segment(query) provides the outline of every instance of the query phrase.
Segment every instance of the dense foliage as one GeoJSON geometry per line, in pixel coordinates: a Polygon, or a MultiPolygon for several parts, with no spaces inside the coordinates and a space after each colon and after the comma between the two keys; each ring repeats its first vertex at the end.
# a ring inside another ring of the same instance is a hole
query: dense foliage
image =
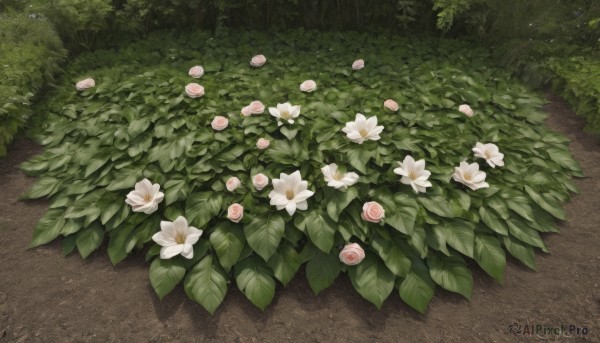
{"type": "Polygon", "coordinates": [[[379,307],[394,289],[406,303],[423,313],[437,286],[471,297],[473,279],[466,261],[470,259],[501,283],[506,262],[505,251],[535,270],[535,249],[547,251],[539,233],[558,231],[553,218],[565,219],[562,205],[576,189],[569,179],[582,173],[568,150],[566,138],[543,127],[542,100],[508,78],[506,73],[489,67],[490,54],[469,44],[444,40],[410,40],[396,36],[298,31],[285,34],[235,33],[218,39],[203,31],[190,34],[158,34],[119,50],[83,54],[70,66],[62,86],[43,107],[50,114],[47,130],[41,138],[46,152],[21,165],[26,174],[40,176],[25,198],[51,198],[51,206],[34,230],[32,247],[61,237],[65,255],[78,250],[84,259],[108,240],[108,254],[114,265],[149,246],[150,280],[160,298],[182,282],[188,296],[213,313],[226,295],[229,282],[236,284],[252,303],[263,309],[273,300],[277,280],[286,285],[306,262],[306,276],[315,294],[327,288],[344,271],[359,294],[379,307]],[[272,179],[298,170],[314,195],[308,199],[308,209],[289,214],[269,204],[271,184],[259,192],[250,178],[260,172],[272,179]],[[163,220],[173,221],[180,215],[204,232],[194,247],[193,258],[159,258],[160,246],[151,240],[163,220]],[[133,213],[124,198],[143,177],[159,184],[166,197],[153,214],[133,213]],[[418,195],[392,171],[408,155],[425,160],[432,186],[418,195]],[[376,118],[384,128],[380,140],[352,143],[341,130],[359,112],[376,118]],[[268,113],[243,117],[239,111],[255,99],[270,107],[287,101],[302,108],[294,124],[279,125],[268,113]],[[454,168],[464,161],[478,162],[490,187],[473,191],[452,180],[454,168]],[[358,183],[344,191],[328,187],[320,168],[334,162],[360,175],[358,183]],[[483,160],[474,159],[472,149],[477,142],[496,144],[504,154],[505,166],[491,169],[483,160]],[[341,248],[350,241],[360,244],[367,254],[359,265],[346,266],[337,258],[341,248]],[[385,210],[384,222],[376,224],[360,219],[363,203],[377,201],[385,210]],[[238,224],[227,219],[227,208],[235,202],[244,205],[244,217],[238,224]],[[204,85],[204,97],[189,98],[183,88],[192,81],[204,85]],[[97,86],[77,93],[73,83],[87,77],[94,77],[97,86]],[[214,117],[227,116],[230,125],[220,132],[210,127],[214,117]],[[300,92],[299,85],[308,78],[316,81],[317,89],[311,93],[300,92]],[[250,57],[260,53],[268,58],[262,68],[251,68],[250,57]],[[383,102],[390,97],[400,104],[399,112],[384,111],[383,102]],[[199,80],[189,77],[188,68],[201,64],[205,73],[199,80]],[[235,175],[243,185],[231,193],[224,182],[235,175]],[[476,114],[470,118],[457,110],[462,103],[470,104],[476,114]],[[272,144],[265,150],[257,149],[257,138],[268,138],[272,144]],[[351,70],[352,62],[359,57],[366,61],[363,70],[351,70]]]}
{"type": "Polygon", "coordinates": [[[52,26],[46,21],[20,16],[0,16],[0,158],[6,154],[6,147],[16,133],[18,129],[26,124],[31,115],[30,102],[44,85],[53,82],[55,73],[60,70],[60,63],[64,60],[66,53],[59,38],[54,32],[52,26]]]}

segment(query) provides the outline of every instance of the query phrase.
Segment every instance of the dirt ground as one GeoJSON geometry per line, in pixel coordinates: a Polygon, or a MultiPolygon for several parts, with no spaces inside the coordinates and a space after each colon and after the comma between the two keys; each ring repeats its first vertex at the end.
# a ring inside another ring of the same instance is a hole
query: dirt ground
{"type": "Polygon", "coordinates": [[[263,312],[254,307],[235,286],[230,288],[225,301],[212,318],[200,305],[188,299],[180,287],[160,301],[151,288],[148,278],[148,266],[141,255],[131,257],[116,267],[111,266],[104,247],[83,262],[77,254],[64,259],[58,242],[31,250],[27,248],[34,226],[47,208],[47,201],[24,202],[17,199],[34,181],[17,169],[18,164],[42,150],[26,139],[17,140],[10,148],[8,157],[0,162],[0,342],[353,342],[523,342],[538,341],[563,342],[600,342],[600,139],[583,132],[584,121],[571,112],[561,99],[549,94],[546,109],[550,114],[547,125],[572,139],[571,148],[588,177],[575,181],[581,192],[565,207],[570,221],[561,224],[561,233],[544,235],[551,254],[537,253],[538,272],[532,272],[511,259],[507,265],[504,285],[499,285],[474,265],[474,293],[471,301],[438,289],[426,315],[421,315],[402,303],[397,293],[393,293],[380,311],[356,294],[345,275],[318,297],[312,294],[302,272],[285,288],[279,286],[273,303],[263,312]],[[526,332],[531,325],[552,328],[563,326],[568,332],[571,324],[587,332],[579,335],[531,334],[526,332]],[[509,324],[521,325],[522,333],[515,336],[509,332],[509,324]]]}

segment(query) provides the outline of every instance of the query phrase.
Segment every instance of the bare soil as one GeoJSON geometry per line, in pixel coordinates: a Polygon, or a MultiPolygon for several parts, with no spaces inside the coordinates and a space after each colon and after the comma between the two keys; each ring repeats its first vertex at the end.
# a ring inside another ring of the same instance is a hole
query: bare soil
{"type": "Polygon", "coordinates": [[[507,266],[504,285],[499,285],[474,265],[474,293],[471,301],[438,289],[426,315],[420,315],[402,302],[397,293],[393,293],[380,311],[360,297],[353,289],[347,277],[343,276],[330,288],[317,297],[312,294],[302,272],[285,288],[279,286],[273,303],[263,312],[254,307],[235,286],[230,287],[226,300],[213,317],[186,297],[181,287],[160,301],[151,288],[148,277],[148,267],[142,255],[130,257],[116,267],[112,266],[103,247],[84,262],[77,254],[64,258],[58,241],[35,249],[26,249],[35,225],[49,205],[46,201],[24,202],[17,199],[35,181],[17,169],[18,164],[40,152],[41,148],[30,140],[18,139],[10,148],[8,157],[0,161],[0,342],[353,342],[528,342],[532,341],[571,342],[600,342],[600,139],[583,132],[584,121],[570,110],[563,100],[547,93],[549,103],[545,108],[550,114],[547,125],[572,139],[571,149],[581,164],[587,177],[575,181],[582,193],[565,206],[570,221],[560,224],[561,233],[544,235],[551,254],[537,253],[538,272],[530,271],[511,258],[507,266]],[[525,325],[541,325],[547,327],[574,326],[587,329],[587,334],[571,335],[509,333],[509,326],[515,323],[525,330],[525,325]]]}

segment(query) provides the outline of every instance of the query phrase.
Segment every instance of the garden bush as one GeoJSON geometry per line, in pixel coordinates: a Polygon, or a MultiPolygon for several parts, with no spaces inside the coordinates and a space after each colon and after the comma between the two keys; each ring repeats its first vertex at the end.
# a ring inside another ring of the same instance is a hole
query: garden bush
{"type": "Polygon", "coordinates": [[[436,39],[409,39],[396,36],[299,30],[283,34],[236,32],[217,38],[206,32],[151,34],[148,39],[116,51],[84,52],[68,69],[60,87],[42,107],[51,114],[44,134],[39,137],[46,151],[21,165],[25,173],[40,177],[24,198],[51,198],[51,205],[34,230],[32,248],[61,237],[64,255],[77,251],[85,259],[108,240],[108,256],[115,265],[131,254],[145,253],[150,264],[149,279],[161,299],[181,282],[188,296],[212,314],[224,299],[229,283],[236,284],[251,302],[263,310],[273,299],[277,282],[286,285],[305,263],[306,278],[317,295],[345,271],[359,294],[379,308],[394,289],[407,304],[424,313],[437,286],[470,298],[473,284],[469,259],[502,283],[507,252],[527,266],[535,270],[535,250],[548,251],[539,233],[559,231],[553,220],[566,218],[561,206],[576,189],[570,177],[583,175],[567,148],[568,139],[543,127],[542,100],[508,77],[506,72],[489,67],[490,53],[465,42],[436,39]],[[480,143],[495,144],[500,151],[481,152],[480,143]],[[359,113],[370,119],[362,131],[359,113]],[[463,163],[471,163],[471,170],[456,172],[463,163]],[[409,156],[420,161],[412,170],[409,156]]]}
{"type": "Polygon", "coordinates": [[[30,105],[32,100],[38,93],[43,86],[53,82],[55,74],[61,70],[60,63],[66,58],[66,52],[62,47],[61,41],[54,32],[51,24],[44,20],[16,15],[6,16],[0,15],[0,158],[6,154],[6,147],[20,128],[27,123],[32,113],[30,105]]]}

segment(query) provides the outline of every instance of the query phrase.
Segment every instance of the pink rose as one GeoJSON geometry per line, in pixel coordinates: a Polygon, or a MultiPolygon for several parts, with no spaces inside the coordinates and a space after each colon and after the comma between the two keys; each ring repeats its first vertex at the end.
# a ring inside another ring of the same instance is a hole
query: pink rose
{"type": "Polygon", "coordinates": [[[300,90],[304,92],[313,92],[317,87],[316,82],[313,80],[305,80],[300,86],[300,90]]]}
{"type": "Polygon", "coordinates": [[[266,58],[265,56],[261,54],[262,55],[257,55],[252,58],[250,64],[251,66],[256,68],[259,67],[263,66],[266,62],[266,58]]]}
{"type": "Polygon", "coordinates": [[[250,116],[251,116],[250,106],[245,106],[247,107],[242,108],[241,113],[242,115],[247,117],[250,116]]]}
{"type": "Polygon", "coordinates": [[[78,91],[82,91],[90,88],[95,87],[95,80],[91,78],[87,78],[76,83],[76,88],[78,91]]]}
{"type": "Polygon", "coordinates": [[[202,66],[194,66],[189,70],[188,75],[194,78],[199,78],[203,76],[204,74],[204,70],[202,66]]]}
{"type": "Polygon", "coordinates": [[[236,177],[231,177],[227,180],[226,185],[226,187],[228,191],[232,192],[238,188],[240,185],[241,187],[241,181],[236,177]]]}
{"type": "Polygon", "coordinates": [[[354,61],[352,65],[352,69],[355,70],[359,70],[364,68],[364,61],[363,59],[359,59],[355,61],[354,61]]]}
{"type": "Polygon", "coordinates": [[[372,201],[373,202],[368,202],[363,205],[363,211],[361,214],[362,219],[370,222],[379,223],[385,216],[385,212],[383,208],[379,203],[372,201]]]}
{"type": "Polygon", "coordinates": [[[243,206],[237,203],[234,203],[228,207],[228,211],[227,218],[231,220],[233,222],[238,223],[242,220],[244,212],[244,210],[243,206]]]}
{"type": "Polygon", "coordinates": [[[248,107],[251,114],[261,114],[264,112],[265,108],[264,104],[262,102],[258,101],[252,101],[248,107]]]}
{"type": "Polygon", "coordinates": [[[389,100],[385,100],[384,104],[384,108],[385,108],[393,112],[394,112],[398,111],[399,107],[398,103],[395,101],[391,99],[387,99],[389,100]]]}
{"type": "Polygon", "coordinates": [[[258,148],[259,149],[266,149],[270,144],[270,140],[263,138],[259,138],[256,144],[256,145],[258,148]]]}
{"type": "Polygon", "coordinates": [[[359,244],[355,243],[349,243],[343,248],[339,254],[340,261],[347,265],[356,265],[360,263],[364,259],[365,255],[364,251],[359,244]]]}
{"type": "Polygon", "coordinates": [[[192,98],[202,97],[204,94],[204,87],[196,83],[191,83],[187,85],[186,84],[185,90],[187,95],[192,98]]]}
{"type": "Polygon", "coordinates": [[[215,130],[219,131],[223,130],[228,126],[228,122],[229,122],[227,118],[222,116],[216,116],[211,123],[212,128],[215,130]]]}
{"type": "Polygon", "coordinates": [[[474,115],[473,111],[469,105],[463,104],[461,105],[460,105],[458,110],[463,113],[468,117],[472,117],[474,115]]]}
{"type": "Polygon", "coordinates": [[[269,181],[268,177],[261,173],[260,173],[256,175],[252,178],[253,184],[256,190],[261,190],[268,185],[269,181]]]}

